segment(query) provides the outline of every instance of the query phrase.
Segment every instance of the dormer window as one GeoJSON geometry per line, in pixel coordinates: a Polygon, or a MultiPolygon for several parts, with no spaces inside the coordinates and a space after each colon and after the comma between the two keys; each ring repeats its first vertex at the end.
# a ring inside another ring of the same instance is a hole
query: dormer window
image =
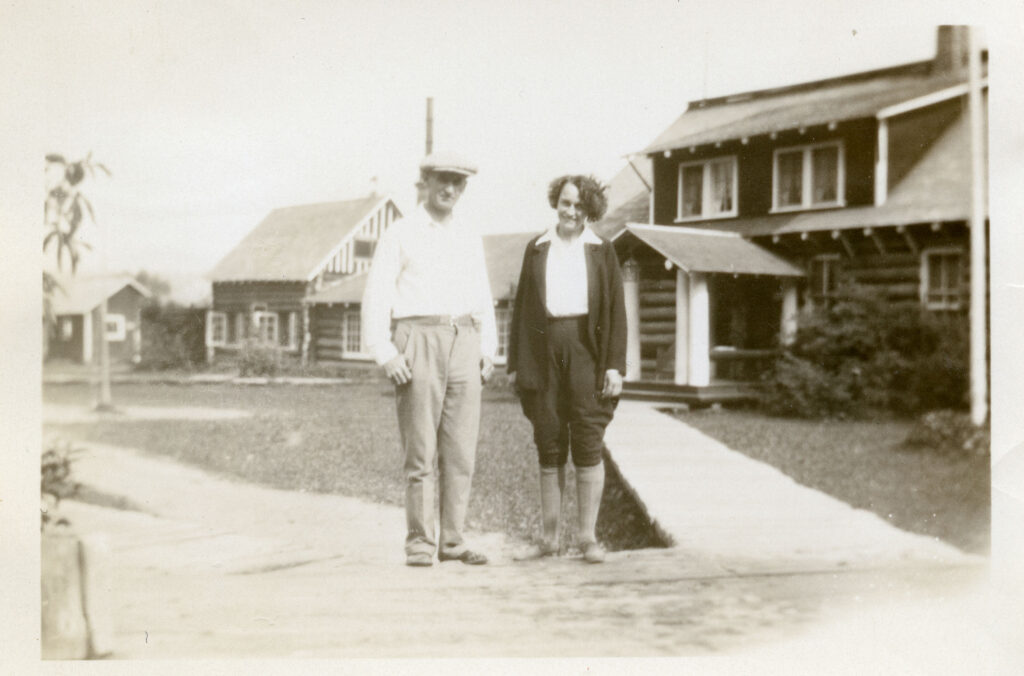
{"type": "Polygon", "coordinates": [[[737,205],[737,163],[735,155],[699,161],[680,163],[678,173],[678,197],[676,222],[737,216],[738,212],[737,205]]]}
{"type": "Polygon", "coordinates": [[[840,206],[844,206],[845,173],[844,148],[841,140],[821,143],[776,149],[773,158],[773,211],[785,211],[840,206]]]}

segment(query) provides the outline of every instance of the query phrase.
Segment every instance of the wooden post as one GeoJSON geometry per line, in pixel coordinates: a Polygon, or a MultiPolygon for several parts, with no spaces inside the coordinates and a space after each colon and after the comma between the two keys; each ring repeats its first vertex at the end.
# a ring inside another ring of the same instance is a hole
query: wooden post
{"type": "Polygon", "coordinates": [[[695,386],[706,386],[710,384],[710,306],[707,273],[691,273],[689,281],[689,344],[688,349],[689,363],[688,384],[695,386]]]}
{"type": "Polygon", "coordinates": [[[97,405],[97,410],[108,410],[112,408],[110,363],[109,348],[106,323],[107,311],[107,300],[103,299],[100,308],[99,355],[100,359],[99,368],[99,399],[97,405]]]}
{"type": "Polygon", "coordinates": [[[972,188],[970,231],[970,363],[971,418],[975,425],[983,425],[988,415],[987,369],[986,352],[987,342],[986,287],[988,273],[985,262],[986,244],[985,221],[985,170],[983,152],[984,147],[980,74],[980,54],[976,27],[969,27],[967,31],[968,51],[968,107],[970,127],[970,140],[972,188]]]}
{"type": "Polygon", "coordinates": [[[641,376],[640,324],[639,265],[633,258],[625,262],[623,266],[623,281],[627,329],[626,373],[623,378],[628,381],[639,381],[641,376]]]}
{"type": "Polygon", "coordinates": [[[682,269],[677,268],[676,273],[675,354],[675,367],[674,382],[678,385],[684,385],[688,383],[689,377],[689,328],[690,324],[689,311],[690,304],[689,299],[689,277],[682,269]]]}
{"type": "Polygon", "coordinates": [[[796,337],[798,310],[797,287],[796,280],[792,278],[785,278],[781,281],[783,294],[782,305],[781,330],[780,341],[783,346],[787,346],[792,344],[796,337]]]}
{"type": "Polygon", "coordinates": [[[874,199],[875,206],[881,206],[886,202],[887,196],[888,174],[888,121],[885,117],[878,120],[877,142],[875,172],[874,199]]]}

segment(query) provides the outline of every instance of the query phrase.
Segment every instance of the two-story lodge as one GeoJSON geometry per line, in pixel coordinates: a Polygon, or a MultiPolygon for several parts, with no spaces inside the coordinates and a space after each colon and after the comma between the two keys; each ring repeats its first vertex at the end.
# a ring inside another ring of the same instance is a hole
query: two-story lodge
{"type": "Polygon", "coordinates": [[[641,153],[653,171],[651,190],[638,193],[597,225],[601,234],[613,239],[624,268],[629,326],[628,383],[660,383],[695,400],[743,396],[742,381],[749,381],[775,348],[793,337],[800,306],[826,300],[843,278],[883,288],[890,301],[918,300],[928,312],[967,312],[971,167],[966,106],[966,33],[961,27],[940,27],[937,56],[932,60],[802,84],[696,101],[641,153]]]}

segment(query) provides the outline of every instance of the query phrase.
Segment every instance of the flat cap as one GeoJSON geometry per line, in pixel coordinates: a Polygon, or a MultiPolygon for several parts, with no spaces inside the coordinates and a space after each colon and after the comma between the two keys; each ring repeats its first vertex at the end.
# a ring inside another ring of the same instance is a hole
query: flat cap
{"type": "Polygon", "coordinates": [[[420,166],[421,171],[438,172],[445,172],[456,173],[468,176],[477,174],[477,165],[458,154],[450,151],[437,151],[428,155],[421,161],[420,166]]]}

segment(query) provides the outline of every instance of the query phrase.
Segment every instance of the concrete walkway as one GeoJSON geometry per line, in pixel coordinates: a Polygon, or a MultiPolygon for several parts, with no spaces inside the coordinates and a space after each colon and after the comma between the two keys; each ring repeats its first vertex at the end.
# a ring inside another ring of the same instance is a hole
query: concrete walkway
{"type": "Polygon", "coordinates": [[[616,464],[655,522],[682,549],[701,552],[744,570],[860,567],[905,564],[980,564],[984,558],[966,554],[940,540],[899,530],[871,512],[856,509],[824,493],[800,485],[776,469],[733,450],[647,403],[622,401],[605,439],[616,464]]]}
{"type": "Polygon", "coordinates": [[[129,449],[90,444],[74,466],[77,479],[101,493],[126,499],[135,509],[115,509],[69,501],[62,507],[103,571],[95,591],[111,610],[110,628],[100,640],[115,658],[403,657],[575,657],[736,655],[807,658],[807,650],[827,659],[828,673],[864,673],[865,664],[928,665],[922,673],[962,673],[964,650],[984,654],[983,561],[926,538],[909,534],[790,481],[775,471],[735,453],[644,404],[624,402],[607,438],[618,465],[660,525],[677,539],[674,549],[611,553],[604,565],[590,566],[573,557],[518,564],[510,560],[515,543],[498,534],[473,534],[473,543],[493,558],[490,566],[475,568],[452,562],[418,570],[403,566],[404,517],[400,509],[337,496],[282,491],[246,484],[129,449]]]}

